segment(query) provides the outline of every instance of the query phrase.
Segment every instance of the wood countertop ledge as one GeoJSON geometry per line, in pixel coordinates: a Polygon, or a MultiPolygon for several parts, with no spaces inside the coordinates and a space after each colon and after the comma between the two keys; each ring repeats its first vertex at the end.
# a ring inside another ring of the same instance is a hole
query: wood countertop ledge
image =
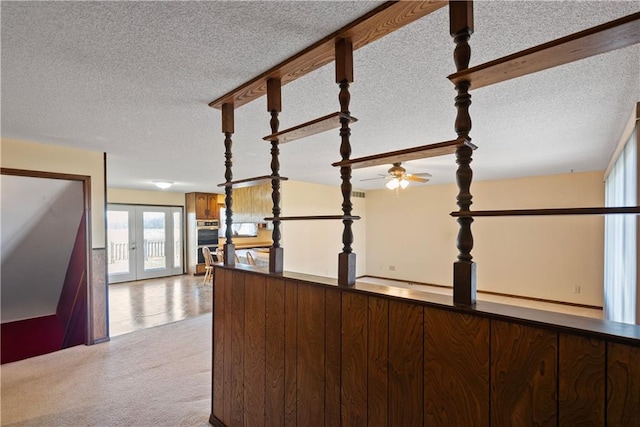
{"type": "MultiPolygon", "coordinates": [[[[235,249],[246,249],[264,247],[271,247],[273,243],[268,241],[258,242],[236,243],[234,238],[234,245],[235,249]]],[[[219,243],[219,247],[225,246],[224,245],[224,239],[222,239],[222,243],[219,243]]]]}
{"type": "MultiPolygon", "coordinates": [[[[385,297],[391,299],[415,302],[420,305],[498,320],[508,320],[518,323],[550,329],[560,332],[570,332],[591,338],[604,339],[629,345],[640,347],[640,325],[635,325],[533,309],[483,301],[479,301],[473,306],[455,305],[451,296],[430,293],[422,291],[400,288],[395,288],[390,286],[364,283],[357,281],[353,287],[340,287],[341,290],[385,297]]],[[[233,267],[216,264],[215,268],[227,269],[303,282],[311,285],[338,287],[336,279],[293,272],[269,273],[267,267],[258,267],[241,264],[233,267]]]]}

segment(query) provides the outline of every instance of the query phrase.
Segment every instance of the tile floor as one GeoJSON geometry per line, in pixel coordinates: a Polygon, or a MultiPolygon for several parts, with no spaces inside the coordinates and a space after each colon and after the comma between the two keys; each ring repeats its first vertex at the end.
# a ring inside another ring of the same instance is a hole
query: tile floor
{"type": "Polygon", "coordinates": [[[109,324],[111,337],[200,315],[211,312],[212,292],[211,281],[203,287],[203,276],[188,275],[183,275],[114,284],[109,285],[109,324]]]}

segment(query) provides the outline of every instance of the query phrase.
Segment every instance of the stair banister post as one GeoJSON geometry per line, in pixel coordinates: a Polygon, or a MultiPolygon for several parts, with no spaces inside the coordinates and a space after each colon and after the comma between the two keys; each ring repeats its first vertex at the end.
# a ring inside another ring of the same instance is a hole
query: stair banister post
{"type": "MultiPolygon", "coordinates": [[[[340,119],[341,126],[340,131],[341,140],[340,151],[342,161],[349,160],[351,156],[349,106],[350,100],[349,85],[353,80],[353,47],[351,41],[346,39],[337,39],[335,47],[336,81],[339,85],[340,89],[339,95],[340,111],[347,116],[340,119]]],[[[339,255],[338,266],[338,286],[351,286],[355,285],[356,267],[356,254],[352,252],[353,234],[352,230],[353,220],[346,217],[343,221],[344,228],[342,236],[343,250],[339,255]]],[[[352,190],[351,177],[351,165],[340,166],[341,181],[341,191],[343,199],[342,207],[343,215],[347,217],[352,215],[351,194],[352,190]]]]}
{"type": "Polygon", "coordinates": [[[232,190],[231,181],[233,180],[232,165],[232,139],[231,137],[234,132],[234,107],[232,103],[226,103],[222,105],[222,131],[225,136],[224,144],[225,146],[225,179],[226,183],[225,188],[226,224],[223,262],[225,266],[235,266],[235,247],[233,243],[232,218],[233,213],[232,208],[232,190]]]}
{"type": "MultiPolygon", "coordinates": [[[[458,217],[459,230],[457,238],[457,247],[459,251],[453,270],[453,300],[455,304],[471,305],[476,303],[476,265],[472,260],[473,236],[471,231],[472,217],[458,217]]],[[[454,52],[454,61],[458,72],[468,68],[471,54],[471,50],[468,42],[473,31],[473,1],[451,1],[449,5],[450,19],[450,33],[456,45],[454,52]]],[[[456,150],[456,162],[458,166],[456,173],[456,180],[458,187],[457,203],[460,212],[468,212],[472,203],[472,196],[470,190],[473,174],[470,166],[473,151],[471,147],[461,144],[456,150]]],[[[471,121],[469,110],[471,104],[470,85],[469,81],[462,80],[455,87],[457,94],[455,101],[457,112],[455,123],[455,130],[459,137],[463,137],[470,140],[471,121]]]]}
{"type": "MultiPolygon", "coordinates": [[[[271,78],[267,80],[267,109],[271,115],[270,125],[272,134],[278,133],[279,128],[279,122],[278,115],[281,110],[281,79],[271,78]]],[[[281,212],[280,205],[280,179],[279,170],[280,166],[279,159],[279,141],[275,139],[271,141],[271,173],[272,177],[271,184],[272,187],[273,217],[276,218],[280,217],[281,212]]],[[[281,233],[280,229],[281,221],[276,219],[273,222],[272,238],[273,244],[269,251],[269,272],[274,273],[283,273],[283,249],[280,245],[281,233]]]]}

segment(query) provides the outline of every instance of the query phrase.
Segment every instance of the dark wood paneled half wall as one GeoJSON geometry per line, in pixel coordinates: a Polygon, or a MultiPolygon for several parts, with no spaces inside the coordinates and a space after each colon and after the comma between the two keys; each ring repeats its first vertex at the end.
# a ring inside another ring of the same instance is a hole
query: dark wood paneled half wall
{"type": "Polygon", "coordinates": [[[567,320],[554,324],[531,320],[531,312],[522,318],[440,304],[368,288],[347,289],[293,275],[278,276],[244,269],[221,267],[216,269],[214,295],[212,424],[216,426],[530,426],[640,426],[640,341],[627,333],[619,338],[602,330],[567,327],[567,320]]]}

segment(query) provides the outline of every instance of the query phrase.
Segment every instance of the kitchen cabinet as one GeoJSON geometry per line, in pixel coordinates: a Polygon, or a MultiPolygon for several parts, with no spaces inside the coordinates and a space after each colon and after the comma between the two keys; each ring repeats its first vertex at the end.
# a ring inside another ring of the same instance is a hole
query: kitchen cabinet
{"type": "Polygon", "coordinates": [[[195,193],[195,207],[196,219],[207,220],[219,220],[218,196],[217,194],[205,193],[195,193]]]}
{"type": "Polygon", "coordinates": [[[205,263],[198,262],[198,240],[197,221],[204,221],[220,220],[219,215],[220,207],[218,203],[219,194],[211,193],[186,193],[186,239],[187,243],[186,260],[187,270],[189,274],[204,274],[205,263]]]}
{"type": "Polygon", "coordinates": [[[233,219],[235,223],[261,223],[265,222],[264,218],[272,215],[271,183],[265,183],[260,185],[248,187],[238,188],[233,190],[233,219]]]}

